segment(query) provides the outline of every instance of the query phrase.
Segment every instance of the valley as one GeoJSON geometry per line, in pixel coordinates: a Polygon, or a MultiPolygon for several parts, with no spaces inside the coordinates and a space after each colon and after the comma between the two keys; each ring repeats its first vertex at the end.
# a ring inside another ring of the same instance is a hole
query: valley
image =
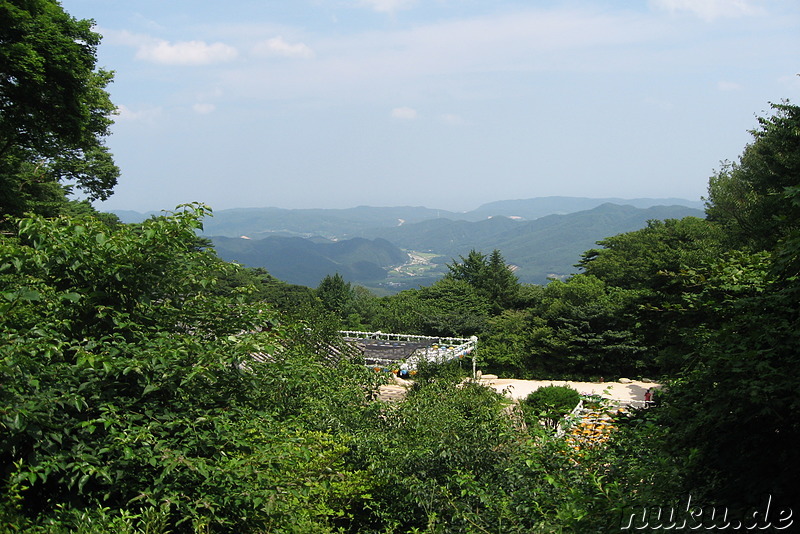
{"type": "MultiPolygon", "coordinates": [[[[687,200],[684,204],[661,205],[655,200],[633,202],[644,207],[604,202],[587,209],[565,213],[552,213],[532,219],[512,214],[523,213],[532,216],[546,211],[540,199],[530,199],[527,204],[521,201],[481,208],[478,213],[500,213],[489,217],[420,208],[355,208],[351,210],[246,210],[251,216],[243,217],[240,210],[218,212],[205,226],[203,234],[210,238],[220,257],[250,267],[263,267],[280,280],[315,288],[324,276],[338,272],[348,281],[382,294],[431,285],[447,271],[446,264],[474,249],[486,254],[497,248],[514,268],[515,274],[522,283],[545,284],[551,279],[563,279],[577,272],[576,266],[583,252],[594,247],[596,242],[609,236],[640,229],[650,220],[678,219],[689,216],[703,218],[703,212],[687,200]]],[[[587,204],[573,199],[571,205],[559,196],[552,204],[549,211],[587,204]]]]}

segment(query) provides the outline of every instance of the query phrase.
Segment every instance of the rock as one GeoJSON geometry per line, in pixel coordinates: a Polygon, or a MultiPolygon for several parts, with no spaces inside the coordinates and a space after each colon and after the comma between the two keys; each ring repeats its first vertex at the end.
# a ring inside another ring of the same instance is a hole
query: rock
{"type": "Polygon", "coordinates": [[[401,386],[409,387],[414,384],[413,383],[412,381],[406,380],[399,377],[393,375],[392,379],[394,383],[401,386]]]}
{"type": "Polygon", "coordinates": [[[628,384],[632,383],[632,380],[627,378],[619,378],[618,382],[622,384],[628,384]]]}

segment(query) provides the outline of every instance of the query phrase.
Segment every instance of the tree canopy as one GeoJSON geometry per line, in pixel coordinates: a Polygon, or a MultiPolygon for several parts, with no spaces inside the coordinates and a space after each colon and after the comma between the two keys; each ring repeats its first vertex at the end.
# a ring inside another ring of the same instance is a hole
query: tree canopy
{"type": "Polygon", "coordinates": [[[800,184],[800,108],[787,102],[771,105],[773,112],[772,116],[758,117],[759,127],[751,131],[754,141],[745,148],[737,163],[728,162],[709,180],[707,204],[707,215],[709,220],[716,221],[724,226],[735,246],[748,246],[758,250],[771,250],[784,239],[800,229],[800,204],[796,201],[800,184]]]}
{"type": "Polygon", "coordinates": [[[519,291],[519,282],[505,261],[499,250],[495,249],[488,257],[482,253],[472,249],[466,257],[460,256],[460,262],[453,260],[453,264],[447,264],[448,272],[446,276],[450,278],[468,283],[482,296],[488,301],[494,313],[498,313],[502,310],[513,306],[519,291]]]}
{"type": "Polygon", "coordinates": [[[92,30],[93,20],[77,20],[65,12],[56,0],[11,0],[0,3],[0,201],[0,213],[17,215],[31,210],[53,215],[64,202],[64,194],[76,187],[91,199],[105,199],[111,194],[119,173],[104,142],[112,122],[110,116],[116,111],[105,88],[112,80],[111,72],[96,68],[96,51],[101,36],[92,30]]]}

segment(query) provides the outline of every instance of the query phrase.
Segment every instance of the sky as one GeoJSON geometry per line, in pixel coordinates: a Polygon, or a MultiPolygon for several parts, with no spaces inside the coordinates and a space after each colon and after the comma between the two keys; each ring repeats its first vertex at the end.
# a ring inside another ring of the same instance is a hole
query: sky
{"type": "Polygon", "coordinates": [[[107,142],[122,173],[112,198],[96,206],[103,210],[168,210],[187,202],[200,201],[217,210],[240,207],[345,208],[360,206],[421,206],[465,212],[489,201],[554,196],[701,199],[710,177],[724,160],[735,161],[751,138],[758,116],[769,115],[769,102],[800,101],[800,3],[795,0],[283,0],[62,0],[63,8],[75,18],[92,18],[103,39],[98,51],[98,65],[116,72],[109,92],[119,111],[107,142]]]}

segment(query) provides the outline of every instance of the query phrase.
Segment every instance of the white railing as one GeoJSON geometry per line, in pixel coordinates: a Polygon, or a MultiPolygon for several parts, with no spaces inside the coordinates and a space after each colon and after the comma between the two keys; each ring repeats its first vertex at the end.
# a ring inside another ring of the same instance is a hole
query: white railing
{"type": "Polygon", "coordinates": [[[430,346],[424,349],[417,350],[412,356],[407,359],[407,364],[415,366],[421,361],[425,361],[439,363],[443,363],[454,359],[461,358],[471,354],[477,346],[477,337],[464,340],[458,345],[449,344],[457,338],[442,338],[442,341],[447,340],[446,344],[430,346]]]}
{"type": "Polygon", "coordinates": [[[558,424],[556,432],[556,437],[562,437],[566,433],[567,429],[573,425],[576,418],[580,417],[584,410],[584,400],[580,399],[577,405],[572,410],[569,414],[564,416],[558,424]]]}
{"type": "MultiPolygon", "coordinates": [[[[339,331],[344,338],[395,341],[401,341],[419,343],[423,343],[427,345],[413,352],[405,361],[410,369],[414,369],[422,361],[441,363],[471,355],[477,347],[478,338],[474,336],[469,338],[453,337],[430,336],[376,332],[350,331],[339,331]]],[[[397,364],[399,360],[375,360],[376,363],[387,365],[397,364]]],[[[473,354],[473,372],[475,365],[475,360],[473,354]]]]}

